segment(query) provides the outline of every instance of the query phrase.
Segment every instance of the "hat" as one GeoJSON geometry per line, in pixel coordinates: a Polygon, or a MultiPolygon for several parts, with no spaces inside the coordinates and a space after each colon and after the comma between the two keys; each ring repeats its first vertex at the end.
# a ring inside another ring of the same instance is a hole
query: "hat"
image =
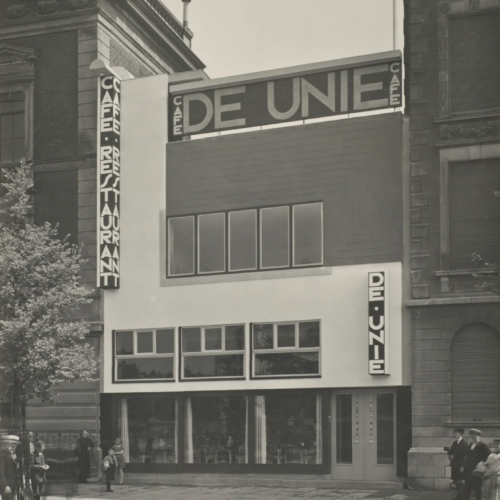
{"type": "Polygon", "coordinates": [[[470,429],[469,434],[475,434],[480,436],[481,434],[482,436],[482,432],[480,430],[476,429],[470,429]]]}
{"type": "Polygon", "coordinates": [[[18,436],[16,435],[2,435],[0,439],[0,442],[4,444],[13,444],[17,445],[20,444],[20,440],[18,436]]]}
{"type": "Polygon", "coordinates": [[[460,427],[456,427],[453,432],[456,433],[458,432],[459,433],[463,435],[465,431],[464,432],[464,428],[460,427]]]}

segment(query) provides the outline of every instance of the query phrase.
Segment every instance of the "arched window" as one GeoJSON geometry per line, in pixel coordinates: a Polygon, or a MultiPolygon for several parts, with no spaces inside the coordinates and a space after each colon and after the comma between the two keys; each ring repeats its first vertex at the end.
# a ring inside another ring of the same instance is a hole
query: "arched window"
{"type": "Polygon", "coordinates": [[[500,334],[493,328],[485,324],[476,323],[465,326],[457,332],[452,341],[451,348],[451,413],[453,421],[500,421],[500,334]]]}

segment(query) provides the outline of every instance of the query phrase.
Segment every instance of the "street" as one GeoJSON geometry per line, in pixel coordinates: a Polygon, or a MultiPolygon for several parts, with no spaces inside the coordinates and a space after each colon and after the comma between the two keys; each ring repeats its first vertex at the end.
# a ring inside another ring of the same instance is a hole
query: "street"
{"type": "Polygon", "coordinates": [[[368,499],[391,500],[450,500],[455,496],[454,492],[402,490],[363,490],[341,489],[289,488],[247,487],[196,487],[157,485],[132,485],[112,486],[114,493],[106,493],[104,484],[89,483],[84,485],[78,484],[46,484],[46,494],[43,498],[50,500],[54,500],[74,498],[80,500],[91,500],[104,498],[126,500],[138,499],[147,500],[173,499],[184,500],[256,500],[261,499],[284,500],[292,498],[297,499],[336,499],[347,500],[368,499]]]}

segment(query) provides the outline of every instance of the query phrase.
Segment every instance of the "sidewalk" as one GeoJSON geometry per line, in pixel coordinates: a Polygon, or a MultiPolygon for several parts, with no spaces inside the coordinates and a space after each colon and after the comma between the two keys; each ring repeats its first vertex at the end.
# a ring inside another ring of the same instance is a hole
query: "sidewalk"
{"type": "Polygon", "coordinates": [[[58,500],[74,498],[78,500],[94,500],[98,499],[121,500],[254,500],[320,499],[327,500],[333,499],[346,500],[372,499],[385,500],[452,500],[455,496],[455,492],[402,490],[361,490],[339,489],[292,488],[248,487],[200,487],[157,485],[133,485],[111,486],[115,493],[106,493],[104,484],[92,483],[88,484],[46,484],[46,500],[58,500]]]}

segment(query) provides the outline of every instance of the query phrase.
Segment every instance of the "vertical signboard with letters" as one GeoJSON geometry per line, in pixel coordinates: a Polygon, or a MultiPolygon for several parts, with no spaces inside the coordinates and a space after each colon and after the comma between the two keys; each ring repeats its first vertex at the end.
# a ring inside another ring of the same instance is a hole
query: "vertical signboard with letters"
{"type": "Polygon", "coordinates": [[[368,274],[368,321],[369,343],[369,375],[389,375],[388,366],[386,308],[387,286],[385,272],[372,272],[368,274]]]}
{"type": "Polygon", "coordinates": [[[98,182],[98,240],[97,244],[98,258],[98,273],[97,286],[103,289],[118,289],[120,285],[120,149],[120,126],[121,92],[120,80],[113,76],[104,76],[99,79],[99,117],[98,182]]]}

